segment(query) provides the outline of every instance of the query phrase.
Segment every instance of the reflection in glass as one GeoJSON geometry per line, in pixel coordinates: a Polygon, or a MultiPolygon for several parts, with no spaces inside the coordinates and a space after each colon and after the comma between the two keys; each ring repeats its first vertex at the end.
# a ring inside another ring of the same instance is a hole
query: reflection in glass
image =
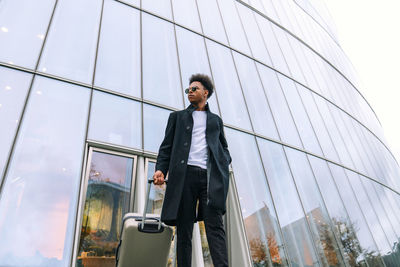
{"type": "Polygon", "coordinates": [[[302,148],[303,146],[300,139],[298,132],[295,125],[284,95],[281,88],[280,84],[278,80],[276,72],[262,65],[257,63],[257,66],[265,92],[267,95],[272,112],[282,141],[289,144],[302,148]]]}
{"type": "Polygon", "coordinates": [[[40,61],[38,70],[63,77],[86,83],[91,84],[93,72],[100,20],[102,1],[96,0],[81,1],[79,0],[64,0],[58,2],[47,40],[40,61]]]}
{"type": "Polygon", "coordinates": [[[306,217],[303,211],[296,188],[293,182],[292,176],[282,146],[264,139],[257,138],[260,149],[262,159],[267,176],[280,224],[286,243],[288,252],[292,265],[296,266],[300,265],[313,266],[319,266],[319,262],[313,245],[308,226],[306,217]]]}
{"type": "Polygon", "coordinates": [[[212,260],[208,243],[206,235],[205,226],[204,221],[199,221],[198,223],[199,225],[201,242],[202,248],[202,252],[204,264],[204,267],[214,267],[212,260]]]}
{"type": "Polygon", "coordinates": [[[54,80],[40,77],[35,79],[18,137],[7,175],[6,175],[0,202],[0,265],[5,266],[44,266],[69,266],[74,234],[74,225],[84,147],[90,91],[89,89],[54,80]]]}
{"type": "Polygon", "coordinates": [[[172,111],[145,104],[143,104],[143,112],[144,134],[144,150],[158,153],[159,147],[164,137],[165,130],[167,123],[169,115],[172,111]]]}
{"type": "Polygon", "coordinates": [[[41,0],[37,1],[25,0],[6,0],[1,2],[0,7],[0,26],[2,29],[0,32],[0,61],[25,67],[35,69],[41,47],[43,43],[55,2],[54,0],[41,0]]]}
{"type": "Polygon", "coordinates": [[[230,50],[214,42],[207,40],[208,51],[215,84],[216,91],[218,91],[218,97],[222,115],[224,122],[251,131],[251,127],[248,114],[246,111],[246,105],[244,101],[243,96],[230,50]]]}
{"type": "Polygon", "coordinates": [[[315,182],[314,175],[311,169],[305,153],[285,147],[285,150],[294,179],[306,214],[307,220],[309,222],[315,243],[318,251],[319,257],[325,266],[343,266],[344,264],[334,235],[332,230],[328,213],[318,187],[315,182]]]}
{"type": "MultiPolygon", "coordinates": [[[[173,24],[166,22],[148,14],[142,13],[142,31],[143,67],[143,98],[172,107],[182,108],[182,91],[180,81],[179,71],[176,47],[173,24]]],[[[151,1],[143,1],[147,3],[151,1]]]]}
{"type": "Polygon", "coordinates": [[[95,90],[93,94],[89,127],[88,139],[91,139],[114,144],[136,148],[142,148],[141,136],[142,134],[141,127],[141,104],[136,101],[113,95],[95,90]]]}
{"type": "Polygon", "coordinates": [[[77,261],[77,267],[91,266],[106,267],[115,266],[115,254],[120,238],[120,230],[122,226],[122,219],[124,215],[129,209],[133,164],[133,159],[99,152],[93,152],[88,177],[88,181],[82,224],[77,261]]]}
{"type": "Polygon", "coordinates": [[[200,0],[202,1],[197,1],[197,3],[199,10],[203,31],[205,35],[224,44],[228,44],[227,39],[222,21],[217,3],[217,0],[200,0]]]}
{"type": "MultiPolygon", "coordinates": [[[[146,213],[157,214],[161,214],[162,207],[165,191],[165,184],[161,185],[157,185],[151,184],[150,191],[151,189],[149,196],[147,209],[146,213]]],[[[149,161],[147,167],[147,177],[146,181],[152,178],[154,174],[155,166],[155,162],[153,162],[149,161]]],[[[149,183],[146,183],[146,190],[149,190],[149,183]]]]}
{"type": "Polygon", "coordinates": [[[279,140],[279,136],[276,129],[275,123],[272,117],[271,111],[261,83],[253,60],[252,60],[235,52],[233,53],[240,81],[245,97],[247,104],[254,129],[254,132],[279,140]]]}
{"type": "Polygon", "coordinates": [[[140,54],[140,19],[139,12],[135,9],[121,4],[116,1],[107,0],[104,4],[104,11],[103,15],[96,67],[95,85],[98,86],[138,97],[141,97],[140,81],[141,77],[140,54]]]}
{"type": "MultiPolygon", "coordinates": [[[[179,57],[181,73],[182,83],[184,88],[187,88],[189,85],[189,80],[192,74],[201,73],[208,75],[211,79],[210,68],[205,47],[204,38],[197,34],[195,34],[178,26],[177,25],[176,30],[177,43],[179,51],[179,57]]],[[[214,95],[208,99],[212,110],[212,112],[219,114],[219,111],[216,99],[216,94],[212,94],[214,95]]],[[[188,106],[190,103],[185,94],[184,98],[185,102],[185,106],[188,106]]]]}
{"type": "Polygon", "coordinates": [[[369,228],[362,213],[361,209],[352,189],[349,183],[344,169],[336,165],[329,163],[329,166],[341,197],[348,213],[351,221],[351,225],[345,225],[342,227],[348,227],[354,231],[357,239],[351,238],[350,240],[355,246],[360,247],[360,253],[357,258],[357,261],[366,261],[368,265],[377,266],[383,266],[383,263],[376,245],[369,228]]]}
{"type": "Polygon", "coordinates": [[[226,127],[225,131],[228,142],[230,146],[231,155],[235,160],[231,163],[235,174],[235,180],[237,187],[242,215],[244,220],[244,224],[254,266],[287,266],[286,253],[283,246],[283,240],[277,217],[263,169],[254,137],[226,127]]]}
{"type": "Polygon", "coordinates": [[[26,73],[13,70],[6,68],[0,67],[0,123],[2,130],[0,130],[0,184],[5,166],[19,122],[19,120],[32,77],[32,75],[26,73]]]}

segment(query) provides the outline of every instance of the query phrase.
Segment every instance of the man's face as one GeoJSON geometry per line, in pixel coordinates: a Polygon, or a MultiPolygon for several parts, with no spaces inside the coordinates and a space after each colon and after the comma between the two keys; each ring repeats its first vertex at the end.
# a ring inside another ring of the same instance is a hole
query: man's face
{"type": "Polygon", "coordinates": [[[192,104],[196,104],[195,105],[207,100],[208,92],[200,82],[195,81],[191,83],[189,87],[188,99],[192,104]],[[192,88],[196,88],[197,89],[193,92],[192,88]]]}

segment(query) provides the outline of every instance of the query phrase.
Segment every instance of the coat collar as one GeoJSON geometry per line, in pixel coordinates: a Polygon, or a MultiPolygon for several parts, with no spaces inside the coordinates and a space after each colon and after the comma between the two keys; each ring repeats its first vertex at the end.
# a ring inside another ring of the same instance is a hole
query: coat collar
{"type": "MultiPolygon", "coordinates": [[[[192,104],[191,104],[185,109],[190,113],[191,113],[196,110],[197,107],[192,104]]],[[[208,101],[205,106],[205,109],[207,113],[211,113],[210,112],[209,106],[208,101]]]]}

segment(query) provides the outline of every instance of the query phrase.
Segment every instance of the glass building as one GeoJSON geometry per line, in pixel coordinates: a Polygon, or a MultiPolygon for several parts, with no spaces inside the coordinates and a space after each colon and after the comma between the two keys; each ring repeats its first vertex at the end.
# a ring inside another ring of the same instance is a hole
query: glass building
{"type": "MultiPolygon", "coordinates": [[[[350,62],[338,43],[332,22],[321,0],[2,0],[0,7],[0,266],[115,266],[115,248],[119,241],[122,216],[127,212],[143,212],[147,178],[152,177],[158,149],[161,142],[169,113],[186,107],[188,103],[183,92],[192,73],[204,73],[211,76],[216,86],[215,94],[209,99],[210,109],[222,117],[232,157],[230,188],[225,219],[231,266],[400,266],[400,177],[399,166],[387,145],[376,115],[359,91],[361,85],[350,62]]],[[[193,266],[212,266],[203,224],[194,227],[193,266]]],[[[150,194],[149,213],[160,213],[163,190],[157,186],[150,194]]],[[[175,266],[175,256],[173,243],[168,266],[175,266]]]]}

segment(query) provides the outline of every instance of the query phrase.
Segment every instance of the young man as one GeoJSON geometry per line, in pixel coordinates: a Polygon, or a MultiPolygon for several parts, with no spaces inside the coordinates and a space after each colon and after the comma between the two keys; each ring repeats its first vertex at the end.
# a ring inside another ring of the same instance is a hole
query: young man
{"type": "Polygon", "coordinates": [[[228,267],[228,259],[225,234],[222,217],[226,210],[226,200],[229,182],[229,166],[231,159],[223,129],[223,123],[220,117],[210,111],[207,100],[213,94],[214,88],[211,79],[206,75],[196,74],[191,76],[189,87],[185,91],[191,104],[184,110],[172,112],[169,117],[164,138],[159,150],[154,178],[154,184],[162,184],[167,173],[170,172],[161,216],[161,220],[168,225],[176,225],[177,235],[177,257],[178,267],[190,267],[192,254],[192,235],[194,222],[204,220],[207,238],[214,267],[228,267]],[[198,210],[196,211],[197,201],[199,201],[198,210]]]}

